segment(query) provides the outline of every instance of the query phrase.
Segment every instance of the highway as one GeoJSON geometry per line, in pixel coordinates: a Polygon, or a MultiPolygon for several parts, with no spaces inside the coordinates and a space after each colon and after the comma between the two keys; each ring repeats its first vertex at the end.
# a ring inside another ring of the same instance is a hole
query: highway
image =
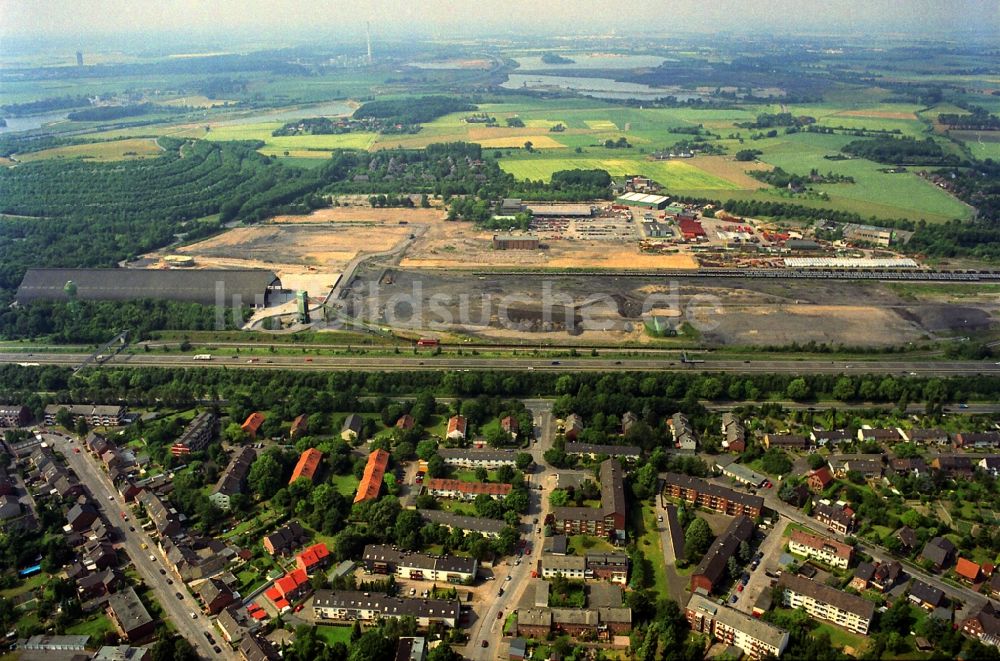
{"type": "Polygon", "coordinates": [[[184,584],[171,575],[150,536],[139,526],[131,526],[132,521],[121,521],[120,512],[130,513],[126,504],[92,455],[82,445],[60,435],[45,432],[42,438],[66,458],[67,463],[103,509],[111,525],[118,528],[124,541],[120,544],[126,551],[143,582],[152,589],[166,615],[176,628],[195,648],[202,658],[235,661],[239,658],[224,640],[184,584]],[[211,633],[222,653],[216,653],[205,637],[205,632],[211,633]],[[191,619],[191,613],[196,613],[196,619],[191,619]],[[181,600],[176,597],[177,593],[182,595],[181,600]],[[161,568],[168,573],[160,574],[161,568]],[[73,451],[77,448],[81,449],[79,453],[73,451]],[[156,560],[150,560],[151,554],[156,560]]]}
{"type": "MultiPolygon", "coordinates": [[[[617,359],[594,357],[566,357],[555,359],[516,356],[497,358],[446,356],[427,357],[394,355],[360,356],[313,356],[273,354],[257,358],[216,358],[205,361],[195,361],[191,355],[147,354],[123,354],[112,357],[102,364],[117,367],[143,367],[288,370],[309,371],[376,371],[465,370],[589,372],[672,371],[808,374],[870,374],[931,377],[942,376],[1000,375],[1000,365],[993,362],[971,361],[926,361],[886,360],[882,361],[804,360],[710,360],[702,362],[645,358],[617,359]]],[[[41,353],[0,353],[0,363],[39,365],[77,366],[87,358],[87,354],[41,353]]]]}

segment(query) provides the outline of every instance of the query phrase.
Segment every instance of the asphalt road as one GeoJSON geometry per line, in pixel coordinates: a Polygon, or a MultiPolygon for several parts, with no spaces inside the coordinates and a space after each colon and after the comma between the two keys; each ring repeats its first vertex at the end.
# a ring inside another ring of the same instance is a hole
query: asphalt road
{"type": "MultiPolygon", "coordinates": [[[[824,360],[713,360],[696,363],[684,363],[678,360],[651,359],[647,358],[618,360],[595,357],[561,358],[557,360],[523,357],[486,358],[442,356],[431,357],[383,356],[292,356],[277,354],[262,358],[215,359],[208,361],[196,361],[189,355],[139,354],[120,354],[109,359],[104,364],[119,367],[189,367],[236,369],[329,370],[366,370],[389,371],[442,370],[453,371],[462,370],[582,372],[672,371],[805,374],[809,373],[846,374],[862,373],[925,376],[1000,375],[1000,365],[992,362],[962,361],[855,361],[851,362],[824,360]]],[[[84,354],[40,353],[0,353],[0,363],[77,366],[88,356],[84,354]]]]}
{"type": "Polygon", "coordinates": [[[542,549],[544,538],[537,530],[544,527],[544,517],[548,510],[547,497],[555,483],[556,470],[546,465],[542,456],[554,440],[554,429],[551,412],[552,400],[526,400],[525,405],[533,412],[537,437],[529,449],[535,461],[535,472],[526,476],[531,484],[529,510],[521,522],[530,529],[529,533],[522,536],[531,547],[531,554],[522,557],[519,565],[511,558],[508,574],[512,580],[498,579],[495,584],[496,596],[469,629],[470,641],[462,655],[474,661],[490,661],[497,658],[504,658],[499,649],[503,635],[503,626],[511,610],[516,608],[524,591],[531,583],[530,574],[542,549]],[[487,640],[488,647],[482,647],[482,640],[487,640]],[[539,484],[543,484],[543,490],[534,489],[539,484]],[[504,595],[499,595],[500,587],[504,587],[504,595]],[[532,522],[538,518],[538,525],[532,522]]]}
{"type": "Polygon", "coordinates": [[[183,584],[171,576],[151,537],[138,525],[134,532],[129,528],[133,517],[127,522],[121,520],[120,513],[124,512],[129,516],[129,509],[93,456],[78,442],[72,442],[63,437],[49,433],[43,435],[46,441],[64,456],[81,481],[105,510],[111,525],[118,528],[124,541],[120,543],[129,555],[137,572],[145,584],[153,590],[166,615],[178,630],[197,650],[200,656],[207,659],[222,659],[235,661],[239,658],[224,640],[201,609],[200,605],[183,584]],[[205,637],[205,631],[212,635],[222,652],[217,655],[205,637]],[[195,620],[190,617],[192,612],[198,616],[195,620]],[[161,568],[168,571],[166,575],[160,573],[161,568]],[[81,448],[79,453],[73,452],[74,448],[81,448]],[[174,580],[172,585],[167,583],[167,579],[174,580]],[[183,595],[177,600],[176,593],[183,595]],[[149,548],[143,550],[142,543],[149,548]],[[150,555],[154,556],[156,560],[150,560],[150,555]]]}

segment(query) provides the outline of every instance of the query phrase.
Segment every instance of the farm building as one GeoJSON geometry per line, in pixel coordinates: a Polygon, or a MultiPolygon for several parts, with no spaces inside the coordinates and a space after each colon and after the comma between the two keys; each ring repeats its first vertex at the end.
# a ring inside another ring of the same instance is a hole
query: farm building
{"type": "Polygon", "coordinates": [[[537,250],[539,247],[539,241],[538,237],[530,235],[518,235],[500,234],[493,236],[493,248],[496,250],[537,250]]]}
{"type": "Polygon", "coordinates": [[[616,198],[615,204],[620,206],[639,207],[660,210],[664,209],[669,202],[669,198],[665,196],[656,195],[634,192],[625,194],[616,198]]]}
{"type": "Polygon", "coordinates": [[[266,307],[278,299],[283,290],[280,280],[273,271],[252,269],[206,269],[184,270],[130,269],[89,269],[37,268],[27,270],[16,294],[16,301],[22,304],[40,300],[106,300],[161,299],[200,303],[206,305],[235,302],[256,307],[266,307]]]}

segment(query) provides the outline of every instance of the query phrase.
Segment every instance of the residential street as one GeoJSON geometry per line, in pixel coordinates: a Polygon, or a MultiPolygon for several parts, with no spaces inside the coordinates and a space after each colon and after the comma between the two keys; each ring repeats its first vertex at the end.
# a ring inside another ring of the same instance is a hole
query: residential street
{"type": "Polygon", "coordinates": [[[44,433],[45,441],[65,457],[69,466],[75,471],[82,484],[88,488],[98,505],[103,509],[110,524],[118,528],[123,539],[119,546],[124,547],[142,581],[152,589],[166,615],[177,629],[197,650],[203,658],[235,660],[240,657],[224,643],[220,633],[202,611],[200,605],[183,584],[173,578],[168,571],[166,575],[160,573],[161,568],[167,570],[154,542],[141,527],[135,526],[134,533],[130,528],[130,522],[121,521],[120,512],[130,513],[128,508],[95,458],[78,442],[73,442],[51,433],[44,433]],[[221,650],[221,654],[214,651],[205,636],[205,632],[211,633],[221,650]],[[81,448],[79,454],[72,450],[77,447],[81,448]],[[172,585],[167,583],[168,578],[174,581],[172,585]],[[176,597],[177,593],[182,595],[181,600],[176,597]],[[142,543],[149,547],[143,550],[142,543]],[[192,620],[191,613],[197,614],[192,620]]]}
{"type": "MultiPolygon", "coordinates": [[[[845,536],[825,529],[814,519],[805,515],[802,511],[783,502],[778,497],[779,483],[772,489],[763,489],[758,491],[758,495],[763,495],[766,507],[776,512],[783,518],[806,526],[821,534],[841,541],[845,541],[845,536]]],[[[944,581],[939,577],[928,573],[909,562],[902,562],[907,574],[943,591],[950,599],[973,605],[977,608],[986,602],[986,597],[968,588],[956,586],[944,581]]],[[[878,561],[895,559],[885,549],[860,541],[855,546],[857,551],[867,553],[878,561]]],[[[713,478],[715,483],[731,488],[731,482],[726,478],[713,478]]],[[[778,529],[777,524],[771,534],[778,529]]],[[[766,555],[763,564],[769,559],[766,555]]]]}

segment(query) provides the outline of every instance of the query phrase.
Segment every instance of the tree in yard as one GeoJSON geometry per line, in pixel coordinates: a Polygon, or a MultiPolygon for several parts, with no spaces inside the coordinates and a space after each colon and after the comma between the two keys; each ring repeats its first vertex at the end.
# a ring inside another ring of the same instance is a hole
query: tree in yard
{"type": "Polygon", "coordinates": [[[823,456],[817,453],[814,453],[809,455],[807,459],[809,465],[812,470],[816,470],[827,464],[827,460],[823,456]]]}
{"type": "Polygon", "coordinates": [[[430,438],[417,443],[416,450],[417,457],[423,460],[428,461],[437,454],[438,442],[430,438]]]}
{"type": "Polygon", "coordinates": [[[792,463],[785,452],[777,448],[771,448],[764,453],[761,459],[761,464],[765,472],[772,474],[783,475],[792,470],[792,463]]]}
{"type": "Polygon", "coordinates": [[[701,558],[708,549],[712,542],[713,538],[713,534],[708,524],[704,519],[696,517],[688,527],[685,533],[685,556],[689,562],[694,562],[701,558]]]}
{"type": "Polygon", "coordinates": [[[524,149],[529,152],[529,153],[533,151],[533,143],[529,140],[530,141],[525,141],[524,145],[524,149]]]}
{"type": "Polygon", "coordinates": [[[568,505],[570,499],[567,491],[563,489],[555,489],[550,494],[549,499],[551,507],[564,507],[568,505]]]}
{"type": "Polygon", "coordinates": [[[69,410],[65,408],[61,408],[57,411],[55,419],[57,423],[64,428],[68,430],[73,429],[73,417],[69,410]]]}
{"type": "Polygon", "coordinates": [[[515,477],[516,471],[512,466],[504,464],[496,469],[496,478],[499,483],[506,484],[512,483],[515,477]]]}
{"type": "Polygon", "coordinates": [[[443,459],[439,454],[434,454],[428,461],[427,475],[433,478],[442,477],[447,471],[447,467],[443,459]]]}
{"type": "Polygon", "coordinates": [[[517,454],[515,459],[516,467],[520,470],[524,470],[533,464],[533,460],[531,454],[525,452],[521,452],[517,454]]]}
{"type": "Polygon", "coordinates": [[[89,426],[86,419],[82,416],[76,420],[75,429],[77,435],[81,437],[85,437],[89,430],[89,426]]]}
{"type": "Polygon", "coordinates": [[[282,487],[282,467],[272,452],[267,452],[256,459],[251,467],[248,478],[248,484],[252,492],[258,495],[265,500],[270,498],[282,487]]]}
{"type": "Polygon", "coordinates": [[[475,470],[475,476],[477,481],[481,482],[485,482],[488,477],[488,472],[486,468],[482,467],[477,467],[475,470]]]}

